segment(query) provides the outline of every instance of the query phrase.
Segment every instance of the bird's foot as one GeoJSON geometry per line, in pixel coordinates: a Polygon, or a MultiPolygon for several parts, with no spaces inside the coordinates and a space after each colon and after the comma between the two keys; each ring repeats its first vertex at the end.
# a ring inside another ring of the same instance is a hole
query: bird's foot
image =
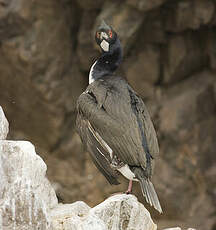
{"type": "Polygon", "coordinates": [[[134,181],[130,180],[129,183],[127,191],[124,193],[128,194],[132,194],[132,182],[134,181]]]}
{"type": "Polygon", "coordinates": [[[126,193],[124,194],[128,194],[126,195],[131,194],[132,194],[132,191],[128,190],[124,192],[126,193]]]}

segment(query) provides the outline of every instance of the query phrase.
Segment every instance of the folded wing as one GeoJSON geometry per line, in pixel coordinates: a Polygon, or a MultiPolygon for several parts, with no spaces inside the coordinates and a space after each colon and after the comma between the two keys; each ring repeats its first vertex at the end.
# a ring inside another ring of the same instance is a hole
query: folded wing
{"type": "Polygon", "coordinates": [[[105,149],[95,136],[91,131],[86,124],[91,124],[92,130],[96,132],[118,157],[123,163],[133,166],[140,166],[145,170],[148,166],[149,162],[158,154],[159,150],[156,136],[154,128],[147,110],[142,100],[138,97],[130,86],[123,80],[118,81],[115,86],[115,81],[97,81],[93,83],[87,88],[86,92],[81,95],[78,100],[78,107],[79,117],[83,116],[81,120],[87,120],[85,124],[81,121],[81,126],[84,126],[85,131],[80,131],[81,135],[88,139],[87,146],[88,150],[91,154],[97,166],[107,178],[107,174],[108,174],[115,178],[112,168],[107,166],[111,160],[109,151],[105,150],[106,154],[101,150],[105,149]]]}

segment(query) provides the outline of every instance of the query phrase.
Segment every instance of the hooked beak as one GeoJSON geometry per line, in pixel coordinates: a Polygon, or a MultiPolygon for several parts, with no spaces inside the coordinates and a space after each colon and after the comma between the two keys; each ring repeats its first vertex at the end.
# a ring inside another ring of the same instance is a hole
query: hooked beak
{"type": "Polygon", "coordinates": [[[108,35],[104,32],[101,32],[100,37],[101,40],[106,39],[108,39],[108,35]]]}

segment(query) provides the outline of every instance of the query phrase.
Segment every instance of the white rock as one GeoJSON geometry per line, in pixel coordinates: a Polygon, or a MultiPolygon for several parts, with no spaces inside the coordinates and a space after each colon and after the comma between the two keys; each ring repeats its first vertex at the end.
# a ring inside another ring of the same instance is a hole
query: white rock
{"type": "Polygon", "coordinates": [[[68,205],[60,205],[52,211],[51,215],[52,219],[52,226],[54,230],[94,230],[146,230],[156,230],[157,226],[153,222],[151,218],[149,213],[142,204],[138,202],[136,197],[132,195],[120,194],[122,195],[116,195],[109,198],[100,204],[95,207],[91,209],[83,202],[76,202],[72,204],[68,205]]]}
{"type": "MultiPolygon", "coordinates": [[[[181,230],[181,228],[179,227],[172,227],[163,229],[164,230],[181,230]]],[[[186,229],[189,230],[195,230],[197,229],[191,228],[186,229]]]]}
{"type": "Polygon", "coordinates": [[[181,230],[181,228],[179,227],[171,227],[173,228],[168,228],[162,230],[181,230]]]}
{"type": "Polygon", "coordinates": [[[57,199],[54,191],[49,182],[45,176],[47,167],[43,161],[35,152],[35,148],[30,142],[24,141],[8,141],[2,140],[0,143],[0,176],[1,180],[0,187],[0,229],[6,230],[13,229],[19,230],[44,229],[42,230],[50,229],[50,222],[51,222],[49,214],[51,208],[54,208],[57,204],[57,199]]]}
{"type": "Polygon", "coordinates": [[[136,229],[137,230],[156,230],[157,227],[152,220],[150,214],[143,204],[138,202],[136,197],[132,195],[121,194],[119,195],[115,195],[110,197],[106,200],[100,204],[90,210],[90,215],[94,215],[103,221],[106,225],[108,230],[123,229],[132,230],[136,229]]]}
{"type": "Polygon", "coordinates": [[[84,229],[91,230],[107,230],[106,226],[105,226],[104,222],[95,216],[89,216],[89,212],[91,208],[86,204],[83,202],[79,201],[71,204],[59,204],[56,208],[52,210],[51,214],[52,222],[52,229],[55,230],[86,230],[84,229]]]}
{"type": "Polygon", "coordinates": [[[9,124],[5,116],[1,106],[0,107],[0,140],[2,140],[6,139],[9,129],[9,124]]]}
{"type": "Polygon", "coordinates": [[[88,213],[90,209],[90,208],[88,205],[81,201],[77,201],[77,202],[70,204],[59,204],[56,208],[52,210],[51,214],[52,222],[53,229],[57,230],[66,229],[77,229],[76,226],[81,225],[82,225],[82,219],[85,218],[88,213]]]}
{"type": "Polygon", "coordinates": [[[51,215],[52,219],[55,220],[63,218],[67,218],[71,216],[71,214],[76,215],[82,217],[82,216],[86,216],[91,208],[86,204],[82,201],[78,201],[71,204],[59,204],[56,208],[52,210],[51,215]]]}

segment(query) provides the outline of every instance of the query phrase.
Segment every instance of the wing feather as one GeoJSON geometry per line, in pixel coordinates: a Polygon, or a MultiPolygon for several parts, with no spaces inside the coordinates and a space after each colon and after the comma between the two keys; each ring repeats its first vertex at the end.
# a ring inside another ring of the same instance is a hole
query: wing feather
{"type": "Polygon", "coordinates": [[[129,165],[134,166],[140,166],[144,169],[146,169],[149,163],[159,152],[158,144],[156,134],[148,112],[142,100],[124,80],[120,80],[116,81],[112,79],[112,81],[96,81],[89,86],[86,92],[91,92],[80,96],[78,100],[79,109],[81,109],[83,114],[101,137],[110,147],[120,160],[129,165]],[[90,94],[95,95],[92,98],[90,94]],[[148,156],[152,156],[151,160],[148,156]]]}
{"type": "Polygon", "coordinates": [[[101,173],[103,174],[110,184],[115,184],[115,185],[119,184],[116,173],[110,166],[111,159],[110,156],[109,150],[106,145],[105,145],[98,139],[97,134],[93,129],[89,122],[82,118],[82,115],[78,115],[77,120],[77,127],[79,127],[78,131],[80,135],[82,140],[85,144],[90,155],[94,163],[101,173]]]}

